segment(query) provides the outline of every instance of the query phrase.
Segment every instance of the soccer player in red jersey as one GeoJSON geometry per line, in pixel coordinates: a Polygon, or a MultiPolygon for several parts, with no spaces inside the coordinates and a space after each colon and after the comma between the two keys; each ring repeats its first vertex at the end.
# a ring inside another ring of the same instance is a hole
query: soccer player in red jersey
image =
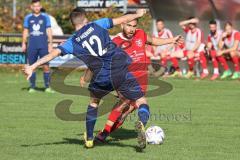
{"type": "MultiPolygon", "coordinates": [[[[172,58],[169,56],[174,49],[175,48],[174,44],[167,44],[169,45],[165,45],[154,47],[153,48],[155,57],[156,56],[160,56],[161,58],[161,65],[166,68],[168,60],[170,60],[171,61],[173,66],[176,71],[170,77],[181,76],[181,72],[180,71],[178,62],[177,58],[173,57],[172,58]]],[[[153,36],[160,38],[166,39],[167,38],[172,38],[173,36],[171,30],[165,27],[165,24],[163,19],[157,19],[157,27],[158,33],[155,35],[153,36]]]]}
{"type": "Polygon", "coordinates": [[[224,30],[225,28],[223,35],[222,33],[222,37],[220,39],[219,45],[219,49],[217,53],[218,56],[221,56],[225,54],[230,54],[232,61],[234,65],[234,70],[236,71],[232,74],[233,73],[229,70],[226,70],[221,77],[221,79],[225,79],[226,77],[233,76],[230,78],[235,79],[239,79],[240,77],[239,59],[240,53],[240,32],[234,29],[232,24],[231,22],[227,22],[225,25],[224,30]],[[225,47],[227,48],[224,48],[225,47]]]}
{"type": "MultiPolygon", "coordinates": [[[[129,70],[134,76],[137,80],[143,92],[146,93],[147,89],[148,77],[148,72],[147,68],[149,61],[145,51],[146,50],[145,45],[148,44],[154,45],[158,45],[160,44],[155,42],[160,41],[164,42],[161,44],[170,44],[168,43],[164,43],[165,40],[166,42],[171,39],[177,39],[182,38],[179,36],[172,38],[165,39],[157,38],[149,36],[141,29],[137,29],[138,20],[137,19],[130,22],[122,24],[122,32],[116,35],[113,39],[113,40],[117,45],[119,47],[123,48],[126,53],[131,57],[133,61],[131,65],[129,66],[129,70]]],[[[130,102],[127,106],[123,106],[115,107],[110,114],[107,122],[105,125],[104,130],[99,133],[96,137],[95,140],[100,141],[104,141],[110,133],[120,127],[123,123],[128,114],[130,114],[136,107],[134,102],[130,102]]],[[[180,39],[179,43],[183,43],[181,41],[180,39]]]]}
{"type": "MultiPolygon", "coordinates": [[[[167,44],[170,39],[174,39],[178,40],[179,43],[183,43],[182,42],[181,36],[177,36],[173,38],[164,39],[152,37],[147,35],[142,29],[137,29],[138,20],[137,19],[130,22],[122,24],[122,32],[116,35],[113,39],[113,40],[117,45],[119,47],[123,48],[126,53],[131,57],[133,62],[132,63],[129,67],[129,70],[134,76],[137,80],[143,92],[146,93],[147,89],[148,77],[148,72],[147,68],[149,61],[149,60],[145,51],[146,49],[144,44],[157,45],[161,44],[156,42],[161,42],[162,45],[167,44]]],[[[123,122],[127,115],[133,111],[136,107],[134,102],[130,102],[127,106],[123,106],[115,107],[110,114],[108,118],[108,120],[103,131],[98,134],[95,139],[99,141],[104,141],[111,132],[115,130],[122,125],[123,122]]]]}
{"type": "Polygon", "coordinates": [[[183,52],[185,57],[188,57],[189,71],[186,76],[188,78],[192,77],[194,73],[193,74],[193,69],[196,58],[198,60],[200,60],[201,68],[202,66],[203,71],[201,75],[201,79],[203,79],[207,77],[208,75],[207,60],[204,54],[204,49],[205,45],[203,43],[203,32],[197,26],[197,25],[199,22],[199,20],[197,18],[191,17],[187,20],[181,21],[179,24],[182,28],[186,34],[185,45],[186,49],[183,52]]]}
{"type": "Polygon", "coordinates": [[[211,78],[211,80],[214,80],[218,78],[219,76],[219,67],[218,63],[219,61],[222,65],[225,71],[228,71],[229,69],[228,65],[224,57],[222,56],[217,56],[217,52],[219,48],[218,44],[219,44],[220,39],[222,35],[222,31],[219,26],[218,28],[217,22],[216,20],[212,20],[209,22],[209,26],[210,32],[208,36],[207,43],[207,49],[212,60],[213,68],[213,74],[211,78]]]}

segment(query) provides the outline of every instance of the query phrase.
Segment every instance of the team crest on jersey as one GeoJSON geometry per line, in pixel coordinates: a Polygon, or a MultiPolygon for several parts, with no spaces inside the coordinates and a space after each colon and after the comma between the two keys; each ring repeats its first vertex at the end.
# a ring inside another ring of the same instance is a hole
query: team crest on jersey
{"type": "Polygon", "coordinates": [[[33,24],[32,29],[34,30],[30,33],[32,34],[30,35],[37,36],[43,35],[43,32],[40,31],[40,27],[41,28],[39,24],[33,24]]]}
{"type": "Polygon", "coordinates": [[[144,46],[143,45],[143,43],[141,39],[139,39],[135,41],[137,46],[140,47],[144,46]]]}
{"type": "Polygon", "coordinates": [[[39,20],[39,23],[40,25],[43,24],[43,20],[39,20]]]}

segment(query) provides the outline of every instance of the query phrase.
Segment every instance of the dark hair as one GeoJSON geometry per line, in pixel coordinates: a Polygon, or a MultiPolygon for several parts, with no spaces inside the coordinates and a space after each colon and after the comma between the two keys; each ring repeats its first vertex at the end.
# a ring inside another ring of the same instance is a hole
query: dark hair
{"type": "Polygon", "coordinates": [[[32,2],[32,4],[35,3],[42,1],[40,0],[32,0],[31,4],[32,2]]]}
{"type": "Polygon", "coordinates": [[[163,22],[165,21],[161,18],[159,18],[155,21],[158,22],[163,22]]]}
{"type": "Polygon", "coordinates": [[[217,24],[216,20],[210,20],[209,23],[209,25],[216,25],[217,24]]]}
{"type": "Polygon", "coordinates": [[[82,23],[86,16],[86,13],[84,9],[80,7],[76,7],[75,10],[74,8],[70,14],[70,18],[71,22],[73,25],[82,24],[82,23]]]}
{"type": "Polygon", "coordinates": [[[189,20],[197,17],[191,16],[186,19],[189,20]]]}

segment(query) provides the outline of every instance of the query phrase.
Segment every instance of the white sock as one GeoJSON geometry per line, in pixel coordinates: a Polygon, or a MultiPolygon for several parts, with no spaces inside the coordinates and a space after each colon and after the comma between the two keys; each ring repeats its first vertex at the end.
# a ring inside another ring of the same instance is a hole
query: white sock
{"type": "Polygon", "coordinates": [[[215,74],[219,74],[219,69],[218,68],[214,68],[213,74],[214,73],[215,74]]]}
{"type": "Polygon", "coordinates": [[[208,69],[203,69],[203,73],[206,74],[208,74],[208,72],[209,74],[208,69]]]}

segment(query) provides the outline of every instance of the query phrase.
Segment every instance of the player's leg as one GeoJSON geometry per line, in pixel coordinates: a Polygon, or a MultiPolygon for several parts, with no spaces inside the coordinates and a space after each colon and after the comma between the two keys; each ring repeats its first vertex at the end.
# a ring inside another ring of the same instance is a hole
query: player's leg
{"type": "Polygon", "coordinates": [[[136,100],[136,105],[138,108],[138,116],[139,120],[136,122],[135,127],[136,130],[138,134],[138,143],[140,148],[143,149],[146,147],[146,142],[145,127],[149,119],[150,115],[149,107],[148,105],[145,97],[142,97],[136,100]]]}
{"type": "Polygon", "coordinates": [[[194,70],[193,72],[195,63],[194,56],[195,53],[193,52],[189,52],[191,51],[184,50],[183,53],[184,53],[184,57],[187,57],[188,59],[188,63],[189,69],[186,75],[184,76],[187,78],[191,78],[194,74],[194,70]]]}
{"type": "Polygon", "coordinates": [[[100,99],[95,97],[92,93],[90,97],[90,102],[87,108],[86,121],[86,133],[84,133],[85,145],[87,148],[91,148],[93,147],[93,143],[94,135],[93,136],[95,124],[97,119],[98,108],[99,102],[100,104],[100,99]]]}
{"type": "Polygon", "coordinates": [[[234,69],[235,71],[232,76],[231,79],[239,79],[240,78],[240,74],[239,61],[238,52],[236,51],[234,51],[230,53],[232,60],[232,61],[234,65],[234,69]]]}
{"type": "Polygon", "coordinates": [[[170,76],[173,77],[181,77],[182,74],[181,73],[178,61],[178,59],[174,57],[172,58],[170,58],[171,63],[172,61],[173,68],[174,66],[175,72],[170,76]]]}
{"type": "Polygon", "coordinates": [[[202,50],[199,54],[200,59],[200,63],[203,71],[201,75],[201,79],[205,79],[208,75],[209,74],[207,64],[207,60],[204,52],[202,50]]]}
{"type": "Polygon", "coordinates": [[[164,76],[168,76],[169,73],[167,71],[167,64],[168,60],[167,57],[167,53],[168,52],[164,51],[160,54],[161,60],[161,66],[166,69],[165,70],[164,76]]]}
{"type": "Polygon", "coordinates": [[[95,140],[100,142],[104,142],[105,140],[114,129],[112,128],[117,126],[114,126],[114,125],[119,119],[120,118],[123,111],[126,106],[128,106],[129,101],[126,101],[126,99],[120,98],[119,102],[114,106],[111,112],[108,117],[108,119],[103,130],[95,137],[95,140]]]}
{"type": "Polygon", "coordinates": [[[121,84],[118,88],[118,92],[122,94],[124,97],[132,102],[136,102],[136,106],[138,107],[138,115],[139,119],[136,123],[135,128],[137,132],[138,136],[137,138],[138,140],[138,144],[140,149],[144,149],[146,146],[146,139],[144,126],[145,126],[149,118],[150,113],[149,111],[149,107],[146,100],[144,96],[144,92],[143,92],[141,87],[134,76],[130,73],[125,73],[127,74],[123,77],[126,77],[125,81],[121,83],[121,84]]]}
{"type": "MultiPolygon", "coordinates": [[[[37,61],[38,59],[38,50],[30,47],[27,49],[27,61],[29,65],[31,65],[37,61]]],[[[34,72],[30,78],[30,80],[29,78],[30,86],[29,93],[33,93],[37,91],[35,90],[36,86],[36,72],[34,72]]]]}
{"type": "Polygon", "coordinates": [[[133,105],[129,104],[128,106],[124,108],[124,111],[123,109],[121,116],[117,119],[119,120],[115,122],[111,130],[111,132],[115,131],[116,130],[121,126],[122,126],[122,125],[129,114],[130,114],[136,109],[135,106],[136,105],[133,105]]]}
{"type": "MultiPolygon", "coordinates": [[[[54,93],[54,91],[49,87],[50,81],[50,68],[48,63],[46,64],[44,64],[43,67],[43,81],[44,79],[45,92],[50,93],[54,93]]],[[[40,58],[41,58],[48,54],[48,49],[47,49],[43,48],[45,49],[40,49],[39,52],[40,58]]]]}
{"type": "Polygon", "coordinates": [[[219,76],[219,70],[218,61],[216,55],[217,54],[216,50],[210,50],[210,55],[212,60],[213,68],[213,74],[211,78],[209,79],[212,80],[216,80],[219,76]]]}
{"type": "Polygon", "coordinates": [[[226,60],[223,55],[221,55],[217,57],[218,60],[222,66],[224,70],[224,71],[221,77],[219,78],[224,79],[232,75],[232,71],[230,70],[226,60]]]}
{"type": "Polygon", "coordinates": [[[100,86],[92,80],[88,87],[88,88],[90,92],[90,102],[87,108],[86,121],[86,133],[84,134],[85,146],[88,148],[92,148],[94,144],[93,143],[94,138],[93,134],[95,125],[97,118],[98,107],[101,99],[106,95],[113,91],[113,87],[111,85],[102,87],[103,86],[100,86]]]}

